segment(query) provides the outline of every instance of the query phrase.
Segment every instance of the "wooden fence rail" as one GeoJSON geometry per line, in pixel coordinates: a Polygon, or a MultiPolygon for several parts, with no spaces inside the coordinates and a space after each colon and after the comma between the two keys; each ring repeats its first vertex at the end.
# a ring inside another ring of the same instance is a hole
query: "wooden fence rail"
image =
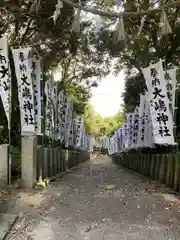
{"type": "Polygon", "coordinates": [[[118,155],[114,155],[113,158],[114,161],[124,166],[144,175],[153,179],[161,182],[172,188],[176,191],[180,193],[180,155],[179,153],[169,154],[143,154],[139,153],[131,154],[125,153],[127,154],[118,155]]]}
{"type": "MultiPolygon", "coordinates": [[[[52,178],[59,174],[63,173],[67,170],[66,167],[65,154],[65,150],[62,150],[57,148],[51,149],[53,148],[43,148],[42,146],[38,146],[37,157],[37,179],[38,181],[41,177],[43,179],[52,178]]],[[[87,152],[74,151],[76,150],[72,151],[68,151],[68,169],[70,169],[78,165],[79,164],[89,160],[90,154],[87,152]]]]}

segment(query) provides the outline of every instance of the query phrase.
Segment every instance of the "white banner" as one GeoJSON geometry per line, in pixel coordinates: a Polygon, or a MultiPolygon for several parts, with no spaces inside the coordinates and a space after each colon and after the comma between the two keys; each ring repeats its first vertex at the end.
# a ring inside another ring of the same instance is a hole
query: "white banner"
{"type": "Polygon", "coordinates": [[[79,148],[81,147],[81,142],[83,131],[83,124],[84,126],[83,117],[81,115],[77,115],[76,118],[75,122],[76,120],[76,147],[79,148]]]}
{"type": "Polygon", "coordinates": [[[21,116],[21,134],[24,135],[30,135],[35,134],[35,126],[34,115],[35,111],[34,104],[34,93],[33,86],[31,78],[31,70],[29,66],[29,56],[30,48],[21,48],[19,49],[12,49],[12,51],[14,62],[18,86],[18,92],[20,108],[21,116]]]}
{"type": "MultiPolygon", "coordinates": [[[[124,144],[128,144],[128,149],[131,149],[132,145],[133,137],[133,129],[134,117],[134,113],[129,113],[128,116],[128,138],[127,143],[124,144]]],[[[126,146],[125,147],[126,149],[126,146]]]]}
{"type": "Polygon", "coordinates": [[[63,100],[62,103],[60,107],[61,108],[60,112],[61,110],[61,114],[60,129],[61,137],[62,141],[65,141],[65,117],[67,105],[67,97],[64,92],[63,96],[63,100]]]}
{"type": "Polygon", "coordinates": [[[72,146],[73,146],[73,140],[74,134],[73,136],[74,128],[73,120],[70,127],[69,136],[69,145],[72,146]]]}
{"type": "Polygon", "coordinates": [[[136,108],[133,114],[134,116],[133,126],[133,130],[132,143],[131,148],[137,148],[138,146],[138,138],[139,122],[139,107],[136,107],[136,108]]]}
{"type": "Polygon", "coordinates": [[[57,139],[61,141],[59,142],[63,142],[64,138],[64,123],[63,119],[64,105],[64,92],[62,89],[59,93],[58,97],[57,110],[57,120],[56,131],[57,139]]]}
{"type": "Polygon", "coordinates": [[[124,137],[123,138],[123,146],[122,150],[127,151],[129,146],[129,133],[130,131],[129,126],[129,122],[127,121],[128,122],[124,124],[122,130],[124,131],[122,133],[124,137]]]}
{"type": "Polygon", "coordinates": [[[161,60],[159,62],[150,66],[146,68],[143,68],[142,71],[146,80],[147,85],[148,89],[148,96],[150,103],[150,109],[152,121],[153,129],[154,142],[155,144],[166,145],[173,145],[175,144],[174,140],[173,131],[173,121],[169,106],[169,101],[167,96],[166,83],[164,77],[164,73],[161,60]]]}
{"type": "Polygon", "coordinates": [[[138,138],[138,147],[145,147],[145,130],[146,126],[145,122],[146,108],[147,100],[145,95],[140,95],[140,101],[139,116],[139,123],[138,138]]]}
{"type": "Polygon", "coordinates": [[[119,154],[122,150],[122,128],[121,128],[117,130],[117,142],[118,152],[119,154]]]}
{"type": "Polygon", "coordinates": [[[146,94],[146,102],[145,117],[145,146],[150,148],[154,148],[155,147],[154,142],[154,134],[153,130],[152,119],[151,114],[149,101],[147,100],[148,98],[146,94]]]}
{"type": "Polygon", "coordinates": [[[118,132],[116,131],[114,135],[114,153],[118,153],[119,152],[118,143],[118,132]]]}
{"type": "Polygon", "coordinates": [[[45,119],[46,117],[45,121],[46,125],[45,123],[45,132],[46,136],[51,137],[52,139],[53,135],[54,124],[53,113],[54,115],[53,106],[53,96],[52,91],[53,87],[52,80],[48,80],[45,84],[45,88],[46,102],[46,114],[45,119]]]}
{"type": "Polygon", "coordinates": [[[176,89],[176,68],[171,69],[166,71],[164,71],[164,77],[166,82],[167,96],[168,97],[170,106],[172,107],[173,113],[174,114],[175,101],[176,89]]]}
{"type": "Polygon", "coordinates": [[[10,123],[11,105],[11,76],[9,63],[8,52],[8,44],[6,36],[2,36],[4,37],[0,37],[0,93],[3,105],[7,119],[8,123],[9,130],[10,128],[10,123]]]}
{"type": "Polygon", "coordinates": [[[31,74],[32,81],[33,83],[34,95],[35,113],[35,130],[37,135],[42,135],[41,122],[41,83],[40,85],[41,77],[41,68],[40,59],[38,59],[35,57],[29,59],[30,67],[32,71],[31,74]]]}
{"type": "Polygon", "coordinates": [[[72,128],[71,125],[73,124],[72,120],[73,108],[73,101],[69,99],[68,99],[66,107],[65,118],[65,145],[68,146],[69,144],[69,142],[70,132],[72,128]]]}

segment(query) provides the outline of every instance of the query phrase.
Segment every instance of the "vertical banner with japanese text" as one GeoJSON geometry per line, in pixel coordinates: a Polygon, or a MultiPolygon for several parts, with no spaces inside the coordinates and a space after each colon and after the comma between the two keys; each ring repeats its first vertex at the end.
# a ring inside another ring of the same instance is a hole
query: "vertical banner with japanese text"
{"type": "Polygon", "coordinates": [[[10,123],[11,105],[11,76],[9,63],[8,52],[8,43],[7,38],[6,36],[2,36],[1,38],[0,36],[0,93],[4,109],[8,122],[9,130],[10,128],[10,123]]]}
{"type": "Polygon", "coordinates": [[[53,133],[52,131],[54,127],[54,123],[53,112],[54,114],[53,107],[53,99],[52,94],[53,96],[52,91],[53,87],[52,84],[52,80],[48,80],[47,82],[46,80],[45,87],[46,102],[45,119],[45,132],[46,136],[53,138],[51,137],[53,137],[53,133]]]}
{"type": "Polygon", "coordinates": [[[139,121],[139,107],[136,107],[136,108],[133,115],[134,115],[133,128],[132,143],[131,148],[132,148],[136,149],[138,146],[138,137],[139,121]]]}
{"type": "Polygon", "coordinates": [[[57,108],[57,118],[56,131],[57,139],[60,140],[61,143],[63,141],[64,131],[64,126],[62,121],[63,119],[64,103],[64,92],[65,91],[61,90],[58,95],[57,108]]]}
{"type": "Polygon", "coordinates": [[[122,150],[122,142],[123,136],[122,135],[123,131],[123,127],[117,130],[117,140],[118,152],[119,154],[122,150]]]}
{"type": "Polygon", "coordinates": [[[154,142],[154,134],[152,120],[151,112],[150,108],[150,104],[148,100],[147,101],[148,97],[146,93],[146,102],[145,117],[145,144],[146,147],[153,148],[155,147],[154,142]]]}
{"type": "Polygon", "coordinates": [[[172,108],[173,116],[174,114],[175,101],[176,89],[176,68],[174,68],[164,71],[164,76],[166,84],[167,94],[167,98],[168,96],[170,107],[172,108]]]}
{"type": "Polygon", "coordinates": [[[20,48],[18,49],[12,49],[12,51],[14,62],[18,86],[18,94],[20,107],[21,117],[21,134],[24,135],[30,135],[35,134],[35,124],[34,117],[35,113],[34,102],[34,93],[33,86],[31,78],[31,70],[29,66],[29,56],[30,48],[20,48]]]}
{"type": "Polygon", "coordinates": [[[67,105],[67,98],[66,94],[63,90],[59,93],[62,95],[59,96],[61,100],[60,103],[60,128],[59,127],[60,135],[60,140],[61,142],[65,141],[65,117],[67,105]]]}
{"type": "Polygon", "coordinates": [[[34,95],[35,113],[35,130],[37,135],[41,135],[42,134],[41,123],[41,88],[40,84],[41,78],[41,68],[40,59],[39,59],[35,57],[29,59],[30,68],[32,72],[31,71],[31,76],[33,84],[34,95]]]}
{"type": "Polygon", "coordinates": [[[159,61],[158,63],[150,65],[149,67],[145,68],[142,69],[142,71],[146,81],[148,89],[148,99],[150,103],[150,110],[152,121],[153,130],[154,142],[155,144],[166,145],[173,145],[175,144],[174,140],[173,129],[173,120],[171,112],[169,106],[169,101],[167,96],[166,83],[164,77],[164,73],[162,65],[162,61],[159,61]]]}
{"type": "Polygon", "coordinates": [[[118,153],[119,152],[118,143],[118,131],[115,131],[114,136],[114,149],[115,153],[118,153]]]}
{"type": "Polygon", "coordinates": [[[69,140],[70,134],[71,128],[72,130],[71,126],[73,123],[72,119],[73,109],[73,101],[69,99],[68,98],[67,102],[65,114],[65,145],[68,146],[69,144],[69,140]]]}
{"type": "Polygon", "coordinates": [[[127,149],[131,149],[132,145],[133,137],[133,129],[134,117],[134,113],[129,113],[128,116],[128,141],[125,143],[128,144],[128,147],[124,147],[127,149]]]}
{"type": "Polygon", "coordinates": [[[123,150],[127,151],[128,149],[128,147],[129,143],[128,145],[129,139],[129,122],[128,122],[124,124],[122,128],[122,137],[123,135],[122,142],[122,150],[123,150]]]}
{"type": "Polygon", "coordinates": [[[77,148],[80,148],[81,146],[81,142],[83,131],[83,117],[81,115],[77,115],[75,120],[76,124],[75,122],[76,130],[76,140],[75,144],[77,148]]]}
{"type": "Polygon", "coordinates": [[[139,148],[144,147],[145,147],[145,130],[146,126],[145,121],[145,114],[147,113],[145,113],[147,101],[146,100],[146,96],[144,95],[140,95],[140,101],[139,116],[139,123],[138,138],[138,146],[139,148]]]}

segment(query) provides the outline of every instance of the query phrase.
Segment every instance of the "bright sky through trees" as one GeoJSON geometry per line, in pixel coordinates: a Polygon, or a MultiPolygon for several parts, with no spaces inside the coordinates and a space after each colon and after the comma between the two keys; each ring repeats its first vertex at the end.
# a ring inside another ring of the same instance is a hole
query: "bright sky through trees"
{"type": "Polygon", "coordinates": [[[92,96],[90,102],[94,108],[96,112],[100,114],[103,117],[107,117],[112,116],[117,113],[120,109],[120,105],[124,103],[123,102],[121,96],[121,95],[124,89],[124,71],[122,71],[118,74],[117,78],[111,74],[110,74],[104,79],[102,79],[98,87],[92,89],[92,96]]]}

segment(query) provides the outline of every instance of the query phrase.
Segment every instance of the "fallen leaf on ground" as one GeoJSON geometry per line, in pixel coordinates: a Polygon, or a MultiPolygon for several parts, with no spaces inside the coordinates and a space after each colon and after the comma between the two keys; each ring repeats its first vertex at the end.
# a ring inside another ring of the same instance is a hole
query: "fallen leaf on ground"
{"type": "Polygon", "coordinates": [[[105,188],[105,190],[112,190],[116,188],[116,185],[114,184],[109,184],[111,185],[107,185],[105,188]]]}

